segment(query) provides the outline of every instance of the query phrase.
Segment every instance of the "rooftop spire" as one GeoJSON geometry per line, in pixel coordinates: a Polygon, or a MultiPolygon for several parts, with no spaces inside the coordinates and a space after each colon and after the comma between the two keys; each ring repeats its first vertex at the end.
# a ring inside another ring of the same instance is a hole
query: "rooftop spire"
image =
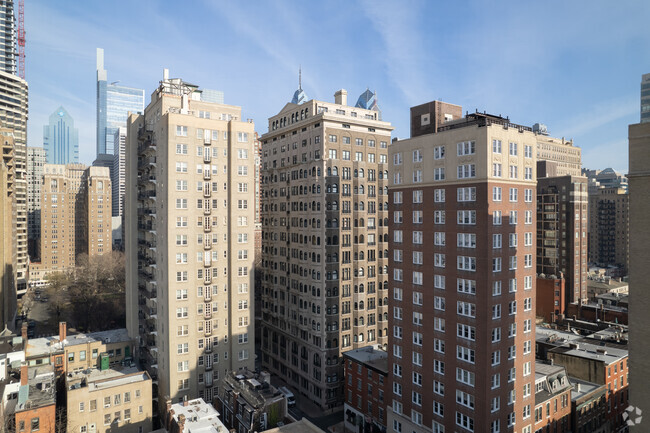
{"type": "Polygon", "coordinates": [[[302,90],[301,83],[301,64],[299,67],[299,90],[302,90]]]}

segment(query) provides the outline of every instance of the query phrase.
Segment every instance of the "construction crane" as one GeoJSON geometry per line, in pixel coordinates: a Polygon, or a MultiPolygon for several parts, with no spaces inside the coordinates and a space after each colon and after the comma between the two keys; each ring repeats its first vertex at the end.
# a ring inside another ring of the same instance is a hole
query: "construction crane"
{"type": "Polygon", "coordinates": [[[24,16],[24,0],[18,0],[18,8],[17,31],[18,59],[17,65],[18,67],[18,75],[23,79],[25,79],[25,39],[24,16]]]}

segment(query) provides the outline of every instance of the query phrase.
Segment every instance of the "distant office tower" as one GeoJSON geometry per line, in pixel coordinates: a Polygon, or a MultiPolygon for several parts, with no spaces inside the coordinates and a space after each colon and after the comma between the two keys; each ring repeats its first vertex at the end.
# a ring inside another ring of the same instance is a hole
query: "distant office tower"
{"type": "Polygon", "coordinates": [[[126,127],[127,116],[129,112],[140,113],[144,111],[144,90],[118,85],[118,81],[111,83],[107,83],[107,72],[104,68],[104,50],[97,47],[97,156],[98,160],[102,154],[108,154],[112,156],[114,152],[114,137],[116,130],[121,126],[126,127]]]}
{"type": "Polygon", "coordinates": [[[390,123],[379,120],[377,111],[347,105],[347,90],[336,91],[334,103],[312,100],[299,104],[289,103],[276,115],[269,118],[269,131],[262,136],[262,182],[263,192],[261,217],[263,226],[262,253],[263,280],[262,285],[262,365],[307,396],[322,408],[340,405],[344,402],[342,352],[371,344],[386,344],[387,286],[387,154],[393,128],[390,123]]]}
{"type": "Polygon", "coordinates": [[[16,289],[15,285],[16,259],[15,253],[16,233],[16,226],[14,222],[15,191],[14,187],[15,179],[14,144],[11,130],[0,130],[0,148],[1,152],[0,167],[0,233],[3,233],[0,237],[0,326],[4,329],[13,329],[16,310],[16,289]]]}
{"type": "Polygon", "coordinates": [[[536,151],[538,161],[553,161],[557,163],[556,173],[552,176],[564,176],[568,175],[575,176],[581,176],[581,148],[573,145],[573,140],[569,140],[548,137],[547,128],[544,124],[535,124],[532,129],[536,134],[537,140],[536,151]]]}
{"type": "Polygon", "coordinates": [[[111,217],[110,213],[111,189],[109,171],[103,167],[87,167],[82,164],[69,164],[65,165],[45,164],[44,170],[41,217],[41,264],[45,273],[69,270],[75,267],[77,256],[84,253],[91,257],[99,256],[111,251],[111,217]]]}
{"type": "Polygon", "coordinates": [[[14,8],[14,0],[5,0],[0,3],[0,71],[6,72],[10,74],[16,75],[17,67],[17,61],[16,57],[17,53],[16,22],[15,18],[16,14],[14,8]]]}
{"type": "Polygon", "coordinates": [[[79,162],[78,128],[74,128],[74,120],[66,110],[61,105],[55,112],[50,115],[49,124],[43,127],[43,146],[46,152],[46,161],[50,164],[62,164],[75,163],[79,162]]]}
{"type": "Polygon", "coordinates": [[[29,255],[32,261],[40,257],[40,237],[41,215],[41,192],[43,181],[43,168],[46,161],[46,155],[45,150],[41,147],[27,147],[27,174],[28,196],[28,249],[29,255]]]}
{"type": "Polygon", "coordinates": [[[610,188],[600,188],[589,195],[589,240],[588,245],[589,261],[603,267],[611,266],[619,268],[618,273],[622,276],[626,276],[629,258],[629,197],[627,189],[612,187],[610,188]]]}
{"type": "Polygon", "coordinates": [[[128,119],[126,165],[125,230],[127,294],[127,327],[131,336],[139,341],[138,357],[158,384],[159,406],[165,404],[165,396],[177,401],[201,397],[211,402],[216,396],[219,382],[228,371],[254,367],[254,343],[252,313],[254,211],[254,123],[241,119],[241,107],[202,102],[198,88],[179,79],[169,79],[167,69],[143,115],[132,114],[128,119]]]}
{"type": "MultiPolygon", "coordinates": [[[[588,201],[587,178],[582,176],[553,176],[554,169],[547,170],[547,166],[557,164],[549,161],[538,161],[537,170],[537,259],[537,274],[554,275],[559,277],[561,272],[565,279],[565,297],[564,304],[587,302],[588,242],[588,201]]],[[[556,314],[565,314],[558,309],[556,314]]]]}
{"type": "Polygon", "coordinates": [[[14,154],[15,192],[14,197],[16,214],[14,221],[16,228],[16,240],[15,251],[17,259],[15,284],[19,293],[23,293],[27,286],[28,241],[27,188],[26,162],[27,158],[26,148],[28,107],[28,85],[26,81],[12,74],[0,71],[0,127],[11,129],[14,140],[14,154]]]}
{"type": "Polygon", "coordinates": [[[474,112],[461,119],[441,123],[436,132],[393,143],[389,148],[389,178],[390,297],[388,361],[392,394],[387,399],[387,423],[392,432],[513,431],[531,433],[535,403],[534,329],[535,303],[536,138],[531,128],[514,124],[509,119],[474,112]]]}
{"type": "MultiPolygon", "coordinates": [[[[629,327],[630,331],[629,354],[630,358],[629,375],[630,390],[629,404],[641,409],[646,413],[650,413],[650,377],[647,373],[650,369],[650,313],[650,291],[647,284],[650,279],[650,268],[647,261],[650,256],[650,230],[648,230],[648,215],[650,215],[650,121],[640,124],[629,125],[629,194],[630,200],[629,209],[630,247],[629,276],[630,291],[629,304],[629,327]]],[[[644,432],[648,428],[641,426],[633,427],[632,432],[644,432]]]]}
{"type": "Polygon", "coordinates": [[[641,123],[650,122],[650,74],[645,74],[642,76],[641,89],[641,123]]]}
{"type": "Polygon", "coordinates": [[[617,172],[612,168],[607,168],[603,170],[598,169],[594,170],[586,169],[582,169],[582,175],[588,177],[589,195],[596,194],[600,188],[621,188],[626,191],[628,187],[628,179],[624,174],[617,172]]]}
{"type": "Polygon", "coordinates": [[[113,190],[112,193],[112,216],[117,217],[123,215],[124,201],[124,197],[126,185],[126,127],[120,127],[115,131],[114,138],[114,145],[113,166],[111,172],[111,178],[113,190]]]}

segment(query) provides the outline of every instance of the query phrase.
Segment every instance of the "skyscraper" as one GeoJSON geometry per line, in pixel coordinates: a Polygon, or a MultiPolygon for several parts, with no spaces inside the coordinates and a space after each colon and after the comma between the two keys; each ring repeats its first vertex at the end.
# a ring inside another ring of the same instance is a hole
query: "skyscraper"
{"type": "Polygon", "coordinates": [[[14,0],[5,0],[0,2],[0,70],[16,76],[17,65],[17,61],[16,57],[17,51],[16,26],[14,4],[14,0]]]}
{"type": "Polygon", "coordinates": [[[27,156],[27,144],[28,92],[28,85],[26,81],[10,73],[0,71],[0,127],[10,129],[13,136],[14,148],[14,172],[15,176],[14,191],[15,208],[16,216],[13,221],[16,227],[16,242],[15,246],[16,262],[16,275],[15,282],[18,293],[23,293],[27,287],[28,240],[27,185],[26,164],[27,156]]]}
{"type": "Polygon", "coordinates": [[[114,139],[115,133],[120,126],[125,128],[128,112],[141,113],[144,109],[144,90],[118,85],[117,82],[107,83],[107,72],[104,68],[104,50],[97,47],[97,158],[104,154],[108,154],[112,156],[114,152],[114,139]]]}
{"type": "Polygon", "coordinates": [[[41,147],[27,147],[27,166],[28,202],[28,247],[29,255],[32,261],[40,256],[40,241],[41,219],[41,202],[42,196],[41,192],[43,183],[43,169],[46,162],[46,155],[45,150],[41,147]]]}
{"type": "Polygon", "coordinates": [[[112,208],[112,216],[117,217],[122,216],[123,213],[126,175],[126,127],[120,127],[115,131],[114,138],[114,155],[112,172],[114,176],[112,180],[113,193],[112,197],[113,201],[112,208]]]}
{"type": "MultiPolygon", "coordinates": [[[[629,217],[630,241],[629,282],[630,283],[629,316],[630,334],[629,351],[629,403],[646,413],[650,413],[650,377],[647,373],[650,368],[650,315],[650,291],[648,287],[650,272],[647,261],[650,254],[650,230],[648,230],[648,216],[650,212],[650,122],[629,125],[629,217]]],[[[632,428],[632,432],[637,433],[646,432],[647,426],[643,424],[632,428]]]]}
{"type": "Polygon", "coordinates": [[[641,90],[641,104],[640,111],[641,123],[650,122],[650,73],[642,75],[641,90]]]}
{"type": "Polygon", "coordinates": [[[46,160],[48,164],[62,164],[75,163],[79,162],[78,129],[74,127],[74,120],[64,108],[61,106],[49,116],[49,125],[43,126],[43,147],[46,153],[46,160]]]}
{"type": "Polygon", "coordinates": [[[131,336],[139,341],[138,357],[158,384],[159,407],[166,402],[164,396],[176,401],[201,397],[210,402],[216,395],[216,388],[227,371],[254,366],[253,306],[254,214],[254,124],[241,118],[241,107],[203,102],[198,87],[170,77],[166,69],[160,86],[153,92],[151,102],[142,114],[129,116],[127,129],[126,162],[125,232],[127,305],[127,327],[131,336]]]}
{"type": "Polygon", "coordinates": [[[390,146],[389,215],[390,301],[388,345],[389,382],[392,395],[387,398],[387,423],[391,432],[505,432],[516,426],[516,432],[532,433],[532,411],[535,406],[534,328],[535,312],[535,228],[536,138],[531,128],[511,123],[508,119],[475,112],[463,118],[442,123],[435,132],[395,142],[390,146]]]}
{"type": "Polygon", "coordinates": [[[8,328],[13,330],[14,319],[16,311],[16,297],[15,274],[16,258],[15,254],[16,236],[16,227],[13,216],[15,203],[14,196],[15,167],[14,160],[14,144],[11,130],[0,130],[0,232],[3,236],[0,236],[0,325],[3,329],[8,328]]]}
{"type": "Polygon", "coordinates": [[[387,289],[387,155],[393,127],[387,122],[379,120],[378,110],[354,107],[347,104],[347,91],[341,89],[335,93],[334,103],[308,99],[300,87],[292,100],[279,113],[269,118],[268,132],[260,137],[262,144],[262,268],[262,365],[325,409],[343,403],[343,373],[342,352],[371,344],[386,345],[387,289]]]}

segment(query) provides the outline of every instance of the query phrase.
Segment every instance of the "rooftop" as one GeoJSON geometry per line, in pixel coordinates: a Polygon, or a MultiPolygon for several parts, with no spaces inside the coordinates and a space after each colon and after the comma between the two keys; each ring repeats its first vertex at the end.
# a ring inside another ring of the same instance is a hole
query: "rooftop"
{"type": "Polygon", "coordinates": [[[306,418],[302,418],[301,420],[296,422],[277,427],[272,429],[266,430],[261,433],[324,433],[324,431],[312,423],[306,418]]]}
{"type": "Polygon", "coordinates": [[[592,360],[603,362],[605,365],[609,365],[622,359],[628,356],[628,351],[624,349],[609,347],[603,347],[598,345],[582,342],[578,343],[573,343],[568,347],[557,347],[550,350],[549,353],[555,353],[592,360]]]}
{"type": "Polygon", "coordinates": [[[566,345],[570,342],[579,340],[583,338],[583,336],[576,332],[570,332],[565,330],[555,329],[537,326],[535,331],[536,341],[537,343],[541,343],[552,344],[558,346],[566,345]]]}
{"type": "Polygon", "coordinates": [[[89,392],[130,384],[147,381],[150,377],[146,371],[141,371],[136,367],[118,367],[120,366],[105,370],[100,370],[94,368],[74,373],[69,373],[66,378],[66,385],[69,390],[74,390],[87,387],[89,392]]]}
{"type": "Polygon", "coordinates": [[[618,289],[630,286],[627,282],[618,281],[617,279],[609,277],[598,277],[594,279],[590,278],[587,281],[587,286],[605,290],[618,289]]]}
{"type": "Polygon", "coordinates": [[[184,433],[227,433],[228,430],[218,417],[220,415],[214,407],[199,397],[198,399],[188,401],[186,406],[182,403],[177,403],[172,405],[173,417],[176,422],[179,422],[179,417],[183,416],[185,420],[185,424],[184,433]]]}
{"type": "Polygon", "coordinates": [[[27,356],[35,356],[55,353],[63,350],[63,346],[74,346],[99,341],[106,343],[112,343],[127,342],[133,340],[129,337],[126,328],[104,331],[85,334],[68,335],[61,346],[58,335],[38,338],[28,340],[27,347],[27,356]]]}
{"type": "Polygon", "coordinates": [[[576,402],[575,401],[601,388],[603,393],[607,392],[606,391],[606,385],[601,385],[573,377],[570,377],[570,380],[573,385],[571,396],[572,401],[576,402]]]}
{"type": "Polygon", "coordinates": [[[480,113],[477,111],[474,113],[470,113],[461,119],[445,122],[442,126],[438,127],[438,132],[473,126],[484,127],[493,125],[501,125],[505,128],[513,128],[522,131],[527,131],[531,132],[533,131],[531,127],[512,123],[507,117],[505,118],[500,115],[498,116],[485,113],[480,113]]]}
{"type": "Polygon", "coordinates": [[[383,350],[379,349],[379,345],[373,345],[367,346],[361,348],[348,351],[343,353],[343,356],[351,359],[366,366],[367,367],[384,374],[388,374],[388,362],[387,353],[383,350]]]}
{"type": "Polygon", "coordinates": [[[276,388],[270,384],[270,375],[266,371],[259,374],[246,369],[241,369],[236,372],[232,371],[227,374],[224,379],[224,390],[228,391],[228,387],[237,392],[245,399],[247,404],[255,408],[261,407],[265,406],[267,402],[283,399],[284,395],[276,388]]]}
{"type": "Polygon", "coordinates": [[[55,404],[54,370],[52,365],[42,365],[28,368],[28,384],[20,386],[19,390],[18,401],[15,408],[16,412],[47,406],[55,404]]]}

